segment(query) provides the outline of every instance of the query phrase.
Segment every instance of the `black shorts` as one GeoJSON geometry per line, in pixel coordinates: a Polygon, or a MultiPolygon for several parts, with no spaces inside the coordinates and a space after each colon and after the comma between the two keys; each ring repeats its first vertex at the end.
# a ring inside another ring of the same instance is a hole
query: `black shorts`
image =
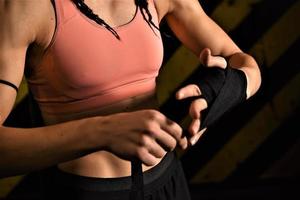
{"type": "MultiPolygon", "coordinates": [[[[129,197],[131,185],[131,176],[116,178],[96,178],[80,176],[64,172],[57,168],[53,168],[44,174],[43,183],[43,192],[45,199],[61,199],[86,200],[129,200],[129,197]]],[[[177,157],[176,157],[173,152],[167,154],[167,156],[156,166],[145,172],[144,173],[144,188],[145,200],[190,200],[190,196],[188,187],[181,164],[177,157]]]]}

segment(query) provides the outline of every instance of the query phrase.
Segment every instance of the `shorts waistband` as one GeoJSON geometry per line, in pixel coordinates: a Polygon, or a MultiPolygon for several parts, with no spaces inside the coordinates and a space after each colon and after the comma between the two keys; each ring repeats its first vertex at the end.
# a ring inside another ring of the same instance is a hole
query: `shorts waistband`
{"type": "MultiPolygon", "coordinates": [[[[111,191],[130,190],[132,181],[131,176],[120,177],[112,178],[99,178],[82,176],[65,172],[56,167],[53,170],[55,183],[67,187],[74,187],[80,189],[92,191],[98,191],[100,192],[111,191]]],[[[154,181],[156,186],[160,179],[165,179],[161,177],[167,176],[167,172],[172,171],[172,165],[174,169],[174,163],[177,162],[174,152],[168,152],[161,162],[154,167],[148,170],[143,173],[145,189],[147,188],[147,185],[151,185],[154,181]]]]}

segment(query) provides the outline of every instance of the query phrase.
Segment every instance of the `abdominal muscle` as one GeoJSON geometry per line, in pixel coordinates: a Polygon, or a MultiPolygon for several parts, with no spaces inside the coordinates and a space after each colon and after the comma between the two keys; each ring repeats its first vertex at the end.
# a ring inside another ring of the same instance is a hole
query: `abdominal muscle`
{"type": "MultiPolygon", "coordinates": [[[[113,154],[113,153],[105,151],[97,151],[99,152],[92,153],[78,159],[77,159],[59,164],[58,167],[63,171],[83,176],[105,178],[109,178],[129,176],[131,175],[131,165],[130,161],[125,160],[118,157],[113,154]]],[[[137,110],[148,109],[157,109],[158,105],[155,93],[155,91],[149,93],[129,98],[105,107],[93,112],[85,113],[87,117],[98,115],[103,115],[101,116],[117,113],[124,112],[128,112],[137,110]]],[[[148,170],[154,166],[148,166],[142,165],[143,171],[148,170]]]]}

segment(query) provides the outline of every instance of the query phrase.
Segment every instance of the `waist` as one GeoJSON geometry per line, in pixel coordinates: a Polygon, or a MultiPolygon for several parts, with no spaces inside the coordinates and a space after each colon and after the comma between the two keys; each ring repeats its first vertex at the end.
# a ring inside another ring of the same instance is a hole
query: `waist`
{"type": "MultiPolygon", "coordinates": [[[[58,164],[58,168],[67,173],[69,173],[87,177],[104,178],[108,178],[125,177],[131,175],[131,162],[127,160],[122,159],[118,157],[112,153],[105,151],[99,151],[87,155],[80,158],[62,163],[58,164]]],[[[155,166],[150,166],[142,165],[142,171],[146,171],[150,169],[155,166]]]]}
{"type": "MultiPolygon", "coordinates": [[[[89,177],[85,176],[77,175],[63,171],[57,167],[53,169],[55,182],[61,185],[68,186],[68,185],[80,189],[97,190],[97,191],[101,190],[105,191],[122,190],[129,190],[131,186],[132,179],[130,175],[128,176],[109,178],[89,177]]],[[[178,162],[173,152],[169,152],[156,166],[144,172],[143,177],[144,175],[144,184],[146,186],[158,181],[160,177],[166,175],[166,172],[170,171],[174,167],[174,163],[178,162]]],[[[158,183],[154,185],[160,185],[158,183]]]]}

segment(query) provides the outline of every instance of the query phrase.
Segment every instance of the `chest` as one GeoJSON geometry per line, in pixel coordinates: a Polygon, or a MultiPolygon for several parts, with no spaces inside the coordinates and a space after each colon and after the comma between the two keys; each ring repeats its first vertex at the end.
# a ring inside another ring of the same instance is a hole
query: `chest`
{"type": "Polygon", "coordinates": [[[80,29],[75,28],[78,24],[76,20],[73,22],[68,22],[68,26],[66,26],[58,32],[54,43],[50,50],[48,63],[53,63],[48,65],[45,68],[47,76],[57,82],[61,81],[60,86],[65,85],[72,88],[101,87],[103,90],[115,87],[115,85],[120,85],[132,82],[148,76],[156,76],[161,65],[163,53],[162,42],[158,31],[153,31],[143,20],[138,19],[142,17],[137,15],[130,23],[117,28],[115,28],[121,39],[117,40],[112,33],[108,31],[104,28],[90,22],[82,17],[83,23],[80,23],[80,29]]]}
{"type": "MultiPolygon", "coordinates": [[[[136,83],[145,80],[154,79],[158,74],[163,58],[163,47],[161,37],[159,31],[148,25],[139,9],[136,11],[132,19],[127,23],[114,28],[120,36],[121,40],[116,39],[114,35],[109,31],[88,18],[76,9],[73,4],[58,4],[58,22],[54,36],[47,50],[40,63],[34,68],[34,72],[31,78],[32,82],[38,83],[48,88],[52,88],[67,96],[74,98],[81,99],[98,94],[105,93],[115,88],[120,88],[126,85],[136,83]]],[[[149,9],[153,18],[153,22],[158,25],[158,18],[156,10],[153,4],[149,4],[149,9]]],[[[63,1],[55,1],[60,3],[63,1]]]]}
{"type": "Polygon", "coordinates": [[[84,0],[85,4],[91,9],[93,13],[97,15],[112,27],[117,27],[127,23],[132,20],[135,15],[136,9],[136,5],[134,0],[110,0],[106,1],[90,0],[84,0]]]}

